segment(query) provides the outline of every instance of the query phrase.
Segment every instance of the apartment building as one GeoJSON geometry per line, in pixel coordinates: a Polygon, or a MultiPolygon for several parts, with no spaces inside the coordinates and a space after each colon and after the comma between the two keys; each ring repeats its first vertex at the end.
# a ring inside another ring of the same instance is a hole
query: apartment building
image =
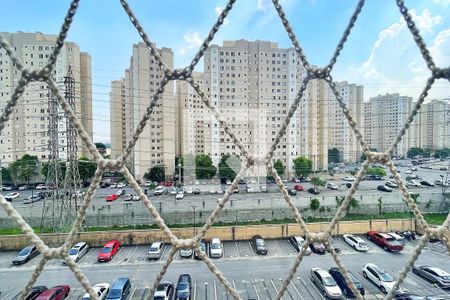
{"type": "Polygon", "coordinates": [[[418,115],[416,116],[417,122],[419,125],[417,131],[417,144],[414,146],[422,148],[439,149],[447,147],[450,147],[450,102],[446,100],[437,100],[435,99],[422,105],[418,115]]]}
{"type": "MultiPolygon", "coordinates": [[[[42,82],[32,82],[26,87],[25,91],[15,107],[5,127],[0,134],[0,158],[3,164],[7,165],[26,154],[35,155],[41,160],[45,161],[48,157],[48,125],[49,121],[48,104],[48,89],[46,84],[42,82]]],[[[58,56],[53,75],[63,95],[64,93],[64,79],[70,65],[75,82],[75,111],[78,118],[92,139],[92,96],[91,59],[88,53],[80,51],[80,47],[76,43],[70,42],[65,42],[61,52],[58,56]]],[[[0,32],[13,48],[25,67],[31,70],[40,69],[45,66],[56,42],[57,36],[52,34],[17,32],[18,33],[0,32]]],[[[13,93],[21,74],[15,68],[5,50],[0,48],[0,114],[13,93]]],[[[61,109],[58,127],[59,133],[59,151],[61,160],[67,158],[66,119],[61,109]]],[[[79,156],[89,154],[88,150],[77,135],[79,156]]]]}
{"type": "MultiPolygon", "coordinates": [[[[380,95],[369,99],[369,102],[364,103],[364,137],[370,148],[374,148],[378,151],[387,151],[392,144],[405,123],[407,118],[413,107],[413,101],[411,97],[405,96],[401,96],[397,93],[393,94],[380,95]]],[[[406,156],[408,149],[414,146],[417,140],[417,132],[414,128],[417,128],[417,118],[412,125],[413,130],[408,130],[395,149],[394,154],[400,156],[406,156]]]]}
{"type": "MultiPolygon", "coordinates": [[[[329,149],[335,148],[340,151],[342,162],[352,162],[359,161],[361,154],[361,147],[342,110],[334,94],[330,88],[329,93],[330,96],[328,104],[329,110],[329,118],[328,122],[329,126],[328,132],[329,138],[329,149]]],[[[353,119],[356,123],[360,131],[364,131],[364,126],[363,122],[364,118],[363,93],[364,87],[353,83],[349,83],[346,81],[336,82],[336,88],[338,91],[340,96],[347,107],[353,119]]]]}
{"type": "MultiPolygon", "coordinates": [[[[116,158],[120,154],[137,127],[158,88],[163,76],[157,62],[150,53],[146,45],[142,42],[133,45],[129,68],[125,72],[124,78],[113,82],[110,95],[111,103],[111,126],[112,158],[116,158]]],[[[176,147],[176,106],[174,94],[174,85],[171,81],[165,88],[165,91],[155,107],[129,158],[127,165],[136,178],[142,180],[145,173],[152,167],[156,165],[164,165],[166,175],[171,176],[175,170],[174,166],[176,147]]],[[[173,68],[173,51],[168,48],[157,49],[163,61],[169,68],[173,68]]]]}

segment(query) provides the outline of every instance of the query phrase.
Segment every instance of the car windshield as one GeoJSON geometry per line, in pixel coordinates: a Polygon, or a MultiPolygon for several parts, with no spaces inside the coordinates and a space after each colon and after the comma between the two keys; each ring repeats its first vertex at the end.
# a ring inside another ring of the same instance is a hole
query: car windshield
{"type": "Polygon", "coordinates": [[[218,243],[212,243],[211,245],[211,249],[220,249],[220,244],[218,243]]]}
{"type": "Polygon", "coordinates": [[[201,243],[199,246],[199,248],[203,251],[205,251],[206,247],[205,244],[201,243]]]}
{"type": "Polygon", "coordinates": [[[256,245],[259,246],[265,246],[265,241],[262,239],[257,239],[256,241],[256,245]]]}
{"type": "Polygon", "coordinates": [[[149,250],[149,252],[157,252],[158,251],[158,247],[151,247],[149,250]]]}
{"type": "Polygon", "coordinates": [[[68,254],[70,255],[74,255],[78,254],[78,249],[77,249],[71,248],[73,249],[70,249],[68,254]]]}
{"type": "Polygon", "coordinates": [[[156,290],[157,291],[165,291],[166,287],[166,285],[164,284],[159,284],[156,290]]]}
{"type": "Polygon", "coordinates": [[[20,256],[28,255],[30,253],[31,249],[32,248],[26,248],[22,249],[19,253],[19,257],[20,256]]]}
{"type": "Polygon", "coordinates": [[[182,282],[178,284],[178,292],[181,293],[189,292],[189,284],[186,282],[182,282]]]}
{"type": "Polygon", "coordinates": [[[152,299],[157,300],[163,300],[166,298],[163,296],[156,296],[152,299]]]}
{"type": "Polygon", "coordinates": [[[380,277],[381,281],[386,282],[390,282],[394,281],[392,277],[389,274],[385,273],[378,273],[379,277],[380,277]]]}
{"type": "Polygon", "coordinates": [[[103,247],[101,251],[103,253],[107,253],[111,252],[112,248],[113,247],[103,247]]]}
{"type": "Polygon", "coordinates": [[[323,280],[324,286],[335,286],[336,284],[335,280],[331,277],[324,277],[323,280]]]}
{"type": "Polygon", "coordinates": [[[364,247],[367,246],[367,243],[363,242],[359,242],[359,245],[364,247]]]}
{"type": "Polygon", "coordinates": [[[114,289],[110,290],[110,291],[107,297],[107,298],[112,299],[110,298],[114,299],[121,298],[121,290],[119,289],[114,289]]]}
{"type": "Polygon", "coordinates": [[[446,281],[450,281],[450,276],[441,276],[439,277],[446,281]]]}

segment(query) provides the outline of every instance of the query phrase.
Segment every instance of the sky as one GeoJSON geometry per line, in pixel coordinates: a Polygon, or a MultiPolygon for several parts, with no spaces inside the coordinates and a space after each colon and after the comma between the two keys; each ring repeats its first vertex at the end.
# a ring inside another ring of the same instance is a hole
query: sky
{"type": "MultiPolygon", "coordinates": [[[[417,99],[430,74],[394,0],[367,0],[332,73],[335,80],[344,80],[364,86],[364,101],[379,94],[398,93],[417,99]]],[[[94,142],[109,142],[109,96],[111,81],[120,78],[129,64],[132,44],[142,40],[118,0],[81,0],[67,39],[80,45],[81,50],[91,53],[92,61],[94,125],[94,142]]],[[[129,4],[151,41],[159,47],[168,47],[173,49],[175,68],[181,68],[189,64],[202,41],[207,35],[221,10],[227,5],[227,1],[197,0],[184,1],[180,0],[149,1],[129,0],[129,4]]],[[[357,4],[356,0],[281,0],[281,4],[310,63],[321,67],[328,63],[342,35],[357,4]]],[[[223,40],[267,40],[278,43],[279,47],[293,47],[291,42],[270,0],[238,0],[212,42],[220,45],[223,40]]],[[[1,5],[0,31],[14,32],[19,31],[33,32],[38,31],[51,34],[58,33],[70,3],[66,0],[20,0],[10,1],[2,0],[1,5]]],[[[450,0],[405,1],[438,67],[449,67],[450,61],[450,0]]],[[[439,80],[432,88],[428,99],[450,97],[449,83],[439,80]]],[[[196,69],[202,71],[201,62],[196,69]]]]}

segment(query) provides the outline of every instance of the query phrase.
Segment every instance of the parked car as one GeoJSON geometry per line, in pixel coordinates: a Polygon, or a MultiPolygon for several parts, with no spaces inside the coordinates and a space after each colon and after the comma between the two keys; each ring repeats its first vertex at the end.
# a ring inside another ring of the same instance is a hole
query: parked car
{"type": "Polygon", "coordinates": [[[111,288],[106,297],[107,300],[126,300],[131,290],[131,283],[130,279],[125,277],[126,278],[119,278],[112,284],[111,288]]]}
{"type": "Polygon", "coordinates": [[[266,255],[268,251],[266,244],[263,238],[260,235],[256,235],[252,237],[252,242],[257,254],[266,255]]]}
{"type": "Polygon", "coordinates": [[[320,194],[319,190],[317,188],[313,187],[312,187],[308,189],[308,192],[312,194],[316,194],[314,195],[320,194]]]}
{"type": "Polygon", "coordinates": [[[239,193],[239,186],[238,185],[232,189],[232,193],[239,193]]]}
{"type": "Polygon", "coordinates": [[[215,187],[211,187],[209,190],[209,194],[217,194],[217,189],[215,187]]]}
{"type": "Polygon", "coordinates": [[[398,242],[402,245],[405,246],[406,243],[404,237],[403,237],[400,235],[394,232],[389,232],[388,235],[390,235],[392,237],[398,242]]]}
{"type": "Polygon", "coordinates": [[[417,238],[416,233],[413,231],[405,231],[401,232],[397,231],[395,232],[400,235],[406,239],[407,240],[416,240],[417,238]]]}
{"type": "Polygon", "coordinates": [[[148,251],[147,255],[147,259],[154,259],[156,260],[160,258],[164,249],[164,242],[160,241],[156,241],[152,243],[148,251]]]}
{"type": "Polygon", "coordinates": [[[130,200],[135,201],[140,201],[141,200],[140,196],[136,195],[133,195],[132,199],[130,200]]]}
{"type": "Polygon", "coordinates": [[[116,240],[110,240],[112,241],[108,241],[100,251],[98,254],[97,258],[98,262],[102,262],[111,261],[114,256],[118,251],[120,246],[120,241],[116,240]]]}
{"type": "Polygon", "coordinates": [[[449,184],[444,181],[440,179],[434,181],[435,185],[442,186],[448,186],[449,184]]]}
{"type": "Polygon", "coordinates": [[[361,237],[350,234],[344,234],[342,239],[354,249],[358,251],[367,251],[370,249],[369,248],[367,244],[361,237]]]}
{"type": "Polygon", "coordinates": [[[334,190],[338,190],[338,185],[337,187],[334,183],[328,182],[330,183],[327,183],[326,187],[329,189],[334,190]]]}
{"type": "Polygon", "coordinates": [[[12,262],[14,265],[18,265],[23,264],[27,262],[36,256],[40,253],[35,245],[30,245],[22,249],[12,261],[12,262]]]}
{"type": "Polygon", "coordinates": [[[170,187],[174,184],[173,183],[172,181],[165,181],[161,183],[163,184],[162,185],[166,187],[170,187]]]}
{"type": "Polygon", "coordinates": [[[9,191],[13,190],[13,186],[11,185],[3,185],[1,188],[2,191],[9,191]]]}
{"type": "Polygon", "coordinates": [[[212,238],[210,244],[209,251],[210,249],[210,257],[213,258],[218,258],[222,257],[223,253],[223,245],[220,239],[221,238],[212,238]]]}
{"type": "Polygon", "coordinates": [[[160,185],[161,186],[157,186],[154,191],[154,195],[163,195],[165,193],[166,189],[165,187],[160,185]]]}
{"type": "Polygon", "coordinates": [[[406,291],[397,291],[395,294],[393,299],[398,300],[446,300],[447,298],[439,296],[423,296],[419,295],[406,291]]]}
{"type": "Polygon", "coordinates": [[[444,166],[445,167],[440,167],[439,170],[442,171],[447,171],[448,169],[448,167],[444,166]]]}
{"type": "Polygon", "coordinates": [[[324,244],[320,242],[311,242],[309,246],[312,252],[323,255],[324,254],[326,253],[326,248],[324,244]]]}
{"type": "MultiPolygon", "coordinates": [[[[68,251],[68,256],[76,263],[87,253],[89,248],[87,243],[85,242],[80,242],[76,244],[68,251]]],[[[65,260],[62,260],[62,264],[66,264],[65,260]]]]}
{"type": "Polygon", "coordinates": [[[192,187],[187,187],[186,189],[186,193],[189,195],[191,195],[195,192],[194,191],[192,187]]]}
{"type": "MultiPolygon", "coordinates": [[[[27,300],[32,300],[36,299],[39,295],[48,289],[46,286],[35,286],[31,288],[29,292],[24,299],[27,300]]],[[[22,293],[23,292],[20,292],[14,296],[11,300],[19,300],[22,293]]]]}
{"type": "Polygon", "coordinates": [[[38,190],[43,190],[48,189],[48,186],[44,184],[37,184],[35,189],[38,190]]]}
{"type": "Polygon", "coordinates": [[[181,257],[184,258],[190,258],[192,256],[193,252],[194,251],[190,248],[181,248],[179,252],[181,257]]]}
{"type": "Polygon", "coordinates": [[[180,200],[184,198],[184,193],[182,192],[177,192],[176,197],[175,195],[175,199],[180,200]]]}
{"type": "Polygon", "coordinates": [[[317,268],[311,268],[311,279],[317,286],[324,296],[331,299],[341,299],[342,295],[342,292],[336,282],[330,274],[325,269],[317,268]]]}
{"type": "Polygon", "coordinates": [[[367,264],[363,266],[362,271],[363,277],[370,280],[371,281],[377,286],[378,286],[383,293],[388,293],[393,287],[395,282],[392,276],[387,273],[376,265],[372,263],[367,263],[367,264]]]}
{"type": "Polygon", "coordinates": [[[201,192],[199,188],[195,188],[193,192],[193,194],[197,195],[200,194],[201,194],[201,192]]]}
{"type": "Polygon", "coordinates": [[[295,186],[294,184],[294,189],[297,191],[304,191],[304,187],[302,185],[298,184],[296,184],[295,186]]]}
{"type": "Polygon", "coordinates": [[[423,181],[420,181],[420,183],[422,186],[433,187],[435,186],[435,184],[431,182],[425,180],[421,180],[423,181]]]}
{"type": "Polygon", "coordinates": [[[292,196],[296,196],[297,195],[297,191],[294,189],[288,189],[287,192],[288,190],[288,195],[292,196]]]}
{"type": "Polygon", "coordinates": [[[393,181],[387,181],[385,184],[385,186],[392,188],[398,188],[398,185],[393,181]]]}
{"type": "MultiPolygon", "coordinates": [[[[199,243],[199,247],[202,253],[206,253],[206,244],[205,240],[202,239],[199,243]]],[[[200,255],[199,255],[198,251],[194,251],[194,258],[199,259],[200,259],[200,255]]]]}
{"type": "Polygon", "coordinates": [[[125,190],[124,189],[120,189],[116,191],[115,194],[119,197],[125,194],[125,190]]]}
{"type": "Polygon", "coordinates": [[[153,300],[171,300],[173,299],[174,289],[173,283],[168,281],[162,281],[158,286],[155,291],[154,295],[153,300]]]}
{"type": "Polygon", "coordinates": [[[253,187],[251,186],[247,186],[246,188],[246,192],[249,193],[254,193],[255,192],[253,187]]]}
{"type": "Polygon", "coordinates": [[[120,197],[116,194],[111,194],[107,196],[106,199],[107,202],[111,202],[116,200],[120,197]]]}
{"type": "Polygon", "coordinates": [[[389,187],[385,185],[379,185],[378,187],[377,185],[377,190],[387,192],[392,192],[392,188],[389,187]]]}
{"type": "Polygon", "coordinates": [[[37,202],[38,202],[44,199],[45,198],[39,195],[32,195],[34,196],[30,196],[24,199],[23,204],[31,204],[37,202]]]}
{"type": "Polygon", "coordinates": [[[30,188],[26,185],[22,185],[18,187],[19,192],[20,191],[24,191],[30,188]]]}
{"type": "Polygon", "coordinates": [[[352,184],[349,182],[345,182],[347,183],[342,183],[338,186],[342,187],[351,188],[352,184]]]}
{"type": "MultiPolygon", "coordinates": [[[[329,273],[333,278],[345,296],[349,298],[353,298],[356,297],[350,287],[347,283],[344,276],[338,267],[334,267],[329,269],[329,273]]],[[[365,295],[365,289],[362,284],[361,281],[356,278],[352,273],[348,271],[349,276],[352,281],[356,287],[358,291],[362,296],[365,295]]]]}
{"type": "Polygon", "coordinates": [[[40,294],[39,295],[36,299],[37,300],[62,300],[66,298],[70,292],[70,286],[66,285],[61,285],[59,286],[55,286],[51,288],[46,290],[40,294]]]}
{"type": "MultiPolygon", "coordinates": [[[[290,238],[289,236],[289,241],[297,252],[300,252],[306,242],[304,238],[300,236],[291,236],[290,238]]],[[[311,254],[311,250],[308,246],[308,248],[306,248],[305,255],[309,255],[311,254]]]]}
{"type": "MultiPolygon", "coordinates": [[[[92,287],[97,295],[99,300],[102,300],[106,298],[106,296],[109,292],[110,288],[110,284],[108,283],[100,283],[92,286],[92,287]]],[[[81,300],[91,300],[89,293],[85,293],[81,300]]]]}
{"type": "Polygon", "coordinates": [[[184,300],[191,299],[191,288],[192,290],[191,276],[188,274],[181,274],[178,279],[177,285],[176,288],[176,292],[175,299],[180,300],[184,300]]]}
{"type": "Polygon", "coordinates": [[[413,266],[412,270],[414,274],[418,275],[428,280],[433,284],[437,284],[440,288],[450,288],[450,274],[436,267],[421,265],[416,265],[418,266],[413,266]]]}
{"type": "Polygon", "coordinates": [[[355,179],[355,177],[349,176],[345,176],[343,179],[343,180],[348,181],[354,181],[355,179]]]}
{"type": "Polygon", "coordinates": [[[131,194],[126,194],[123,199],[125,201],[131,201],[133,197],[133,195],[131,194]]]}
{"type": "Polygon", "coordinates": [[[404,246],[397,241],[391,236],[387,234],[376,232],[378,231],[370,231],[368,232],[367,233],[367,239],[371,241],[381,247],[386,251],[402,251],[404,246]]]}
{"type": "Polygon", "coordinates": [[[8,194],[4,196],[5,200],[9,201],[10,202],[15,199],[19,197],[20,195],[20,193],[16,192],[11,192],[13,193],[8,193],[8,194]]]}
{"type": "Polygon", "coordinates": [[[410,180],[412,181],[407,181],[406,184],[407,186],[416,187],[420,187],[422,186],[419,182],[415,180],[410,180]]]}
{"type": "Polygon", "coordinates": [[[125,188],[127,184],[125,182],[121,182],[117,184],[117,188],[121,189],[125,188]]]}

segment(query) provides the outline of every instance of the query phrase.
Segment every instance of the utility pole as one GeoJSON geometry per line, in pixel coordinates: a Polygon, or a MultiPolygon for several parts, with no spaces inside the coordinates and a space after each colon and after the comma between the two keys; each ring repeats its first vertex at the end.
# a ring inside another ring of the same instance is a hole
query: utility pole
{"type": "Polygon", "coordinates": [[[191,206],[193,210],[193,235],[195,238],[196,232],[196,224],[195,215],[196,205],[191,205],[191,206]]]}

